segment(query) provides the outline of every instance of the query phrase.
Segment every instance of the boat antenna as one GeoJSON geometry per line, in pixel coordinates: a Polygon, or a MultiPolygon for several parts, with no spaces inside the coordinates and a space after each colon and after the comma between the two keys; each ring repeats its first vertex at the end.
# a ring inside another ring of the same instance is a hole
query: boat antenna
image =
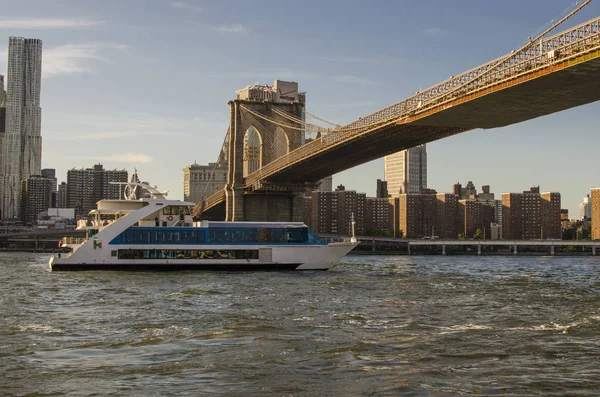
{"type": "Polygon", "coordinates": [[[352,233],[351,238],[351,242],[357,242],[357,240],[355,236],[355,225],[354,212],[352,212],[351,217],[351,227],[352,233]]]}

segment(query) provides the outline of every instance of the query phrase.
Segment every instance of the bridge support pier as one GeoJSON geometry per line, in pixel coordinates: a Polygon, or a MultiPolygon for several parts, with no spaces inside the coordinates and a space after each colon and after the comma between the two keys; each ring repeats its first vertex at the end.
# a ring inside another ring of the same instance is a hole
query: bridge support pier
{"type": "Polygon", "coordinates": [[[303,222],[303,200],[301,195],[290,192],[253,192],[243,196],[242,207],[242,216],[244,221],[260,221],[283,222],[303,222]]]}
{"type": "Polygon", "coordinates": [[[372,242],[372,251],[376,251],[376,246],[375,239],[373,239],[372,242]]]}
{"type": "Polygon", "coordinates": [[[592,255],[595,256],[596,256],[596,246],[594,245],[592,245],[592,255]]]}
{"type": "Polygon", "coordinates": [[[442,246],[442,255],[446,255],[446,246],[444,243],[442,246]]]}
{"type": "Polygon", "coordinates": [[[478,255],[481,255],[481,244],[479,244],[478,247],[478,255]]]}
{"type": "Polygon", "coordinates": [[[244,189],[232,188],[228,186],[226,188],[226,206],[225,221],[244,221],[244,189]]]}
{"type": "Polygon", "coordinates": [[[412,254],[411,253],[410,246],[410,242],[408,242],[407,245],[408,255],[412,254]]]}
{"type": "Polygon", "coordinates": [[[513,251],[514,255],[517,255],[518,251],[517,249],[517,245],[515,244],[513,248],[513,251]]]}
{"type": "Polygon", "coordinates": [[[551,256],[554,256],[555,254],[555,247],[553,244],[551,247],[550,254],[551,252],[551,256]]]}

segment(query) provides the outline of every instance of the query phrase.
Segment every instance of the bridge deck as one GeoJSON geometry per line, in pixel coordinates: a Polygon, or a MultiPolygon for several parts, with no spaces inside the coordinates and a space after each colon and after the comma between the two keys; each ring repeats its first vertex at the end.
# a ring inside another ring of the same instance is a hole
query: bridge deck
{"type": "MultiPolygon", "coordinates": [[[[563,53],[558,61],[537,66],[530,64],[524,69],[516,69],[514,76],[504,74],[495,84],[492,80],[488,85],[455,97],[440,97],[441,104],[429,105],[406,116],[381,123],[371,128],[340,139],[333,135],[316,140],[292,152],[248,176],[245,181],[247,188],[262,180],[278,183],[314,182],[328,176],[392,153],[447,137],[476,128],[495,128],[510,125],[596,101],[600,99],[600,50],[597,21],[593,21],[589,38],[577,48],[570,48],[573,54],[563,53]]],[[[224,201],[224,194],[220,192],[207,200],[206,211],[224,201]]]]}
{"type": "MultiPolygon", "coordinates": [[[[275,182],[289,182],[314,181],[395,152],[447,137],[476,128],[493,128],[506,126],[600,100],[600,50],[582,56],[583,61],[577,60],[539,70],[475,94],[460,99],[407,120],[398,120],[396,124],[389,125],[363,134],[332,147],[327,147],[298,162],[271,175],[268,180],[275,182]]],[[[252,174],[248,179],[248,185],[252,180],[252,174]]]]}

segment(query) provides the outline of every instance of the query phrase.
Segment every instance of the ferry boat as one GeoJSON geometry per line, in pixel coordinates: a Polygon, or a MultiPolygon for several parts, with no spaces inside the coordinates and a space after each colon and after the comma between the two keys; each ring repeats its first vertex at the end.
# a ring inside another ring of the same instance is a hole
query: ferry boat
{"type": "Polygon", "coordinates": [[[85,230],[85,237],[80,239],[68,238],[63,239],[63,247],[69,247],[69,252],[50,257],[49,270],[125,270],[129,271],[198,270],[327,270],[357,245],[358,241],[353,236],[349,241],[329,243],[313,232],[303,222],[222,222],[208,221],[194,222],[191,212],[196,203],[167,199],[166,194],[147,184],[137,182],[126,183],[124,200],[102,200],[97,203],[97,209],[90,212],[92,220],[81,220],[78,229],[85,230]],[[137,198],[138,192],[144,192],[142,198],[137,198]]]}

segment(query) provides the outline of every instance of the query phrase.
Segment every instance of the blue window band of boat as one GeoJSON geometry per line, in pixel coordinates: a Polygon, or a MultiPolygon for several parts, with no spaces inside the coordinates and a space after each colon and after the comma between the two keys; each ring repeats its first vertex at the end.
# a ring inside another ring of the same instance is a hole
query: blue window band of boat
{"type": "Polygon", "coordinates": [[[111,245],[127,244],[132,245],[156,244],[165,245],[171,244],[184,245],[203,245],[207,244],[216,245],[220,244],[227,245],[249,245],[253,244],[286,245],[327,245],[326,241],[306,227],[258,227],[220,227],[201,228],[193,227],[130,227],[112,240],[111,245]]]}
{"type": "Polygon", "coordinates": [[[229,250],[207,250],[171,249],[119,249],[116,255],[119,260],[156,259],[177,259],[212,260],[216,259],[221,260],[233,259],[242,260],[259,260],[259,252],[257,249],[239,250],[235,249],[229,250]]]}

